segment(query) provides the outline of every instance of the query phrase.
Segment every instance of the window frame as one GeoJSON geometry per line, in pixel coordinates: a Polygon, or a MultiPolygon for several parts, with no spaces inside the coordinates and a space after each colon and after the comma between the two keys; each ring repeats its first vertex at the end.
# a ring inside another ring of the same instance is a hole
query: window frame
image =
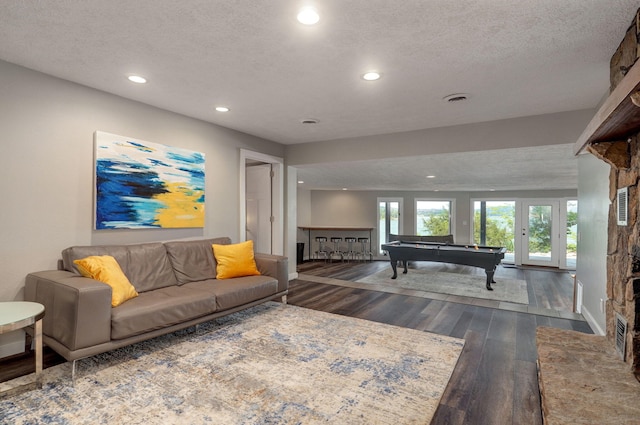
{"type": "Polygon", "coordinates": [[[413,225],[414,235],[418,235],[418,202],[449,202],[449,234],[453,235],[454,241],[456,240],[455,221],[456,223],[456,198],[439,197],[431,198],[422,197],[414,198],[413,202],[414,210],[414,216],[413,225]]]}

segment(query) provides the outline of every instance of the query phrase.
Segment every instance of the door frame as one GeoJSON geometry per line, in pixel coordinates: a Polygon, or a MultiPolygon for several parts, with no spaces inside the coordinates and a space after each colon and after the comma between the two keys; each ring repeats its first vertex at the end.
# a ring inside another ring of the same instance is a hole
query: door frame
{"type": "Polygon", "coordinates": [[[570,270],[575,269],[575,264],[572,268],[567,263],[567,239],[566,235],[567,223],[567,218],[568,212],[567,205],[569,201],[574,201],[578,202],[577,196],[575,197],[567,197],[559,199],[560,203],[559,239],[559,268],[563,270],[570,270]]]}
{"type": "Polygon", "coordinates": [[[272,172],[273,165],[269,163],[255,162],[246,168],[246,179],[247,198],[245,203],[247,220],[245,233],[247,239],[253,239],[255,252],[272,253],[273,227],[271,220],[273,216],[272,210],[271,187],[272,172]],[[256,204],[252,206],[252,201],[256,204]],[[255,233],[250,232],[251,229],[255,233]]]}
{"type": "Polygon", "coordinates": [[[283,180],[284,172],[284,162],[283,158],[244,149],[240,149],[239,196],[239,238],[240,242],[246,241],[246,170],[247,160],[256,161],[272,164],[272,168],[274,175],[272,181],[272,214],[274,218],[272,222],[272,254],[279,255],[284,255],[284,184],[283,180]]]}
{"type": "Polygon", "coordinates": [[[380,258],[381,233],[380,230],[380,203],[384,201],[387,205],[390,202],[398,202],[399,214],[398,230],[399,234],[403,234],[403,218],[404,214],[403,207],[404,198],[400,197],[378,197],[376,203],[376,244],[375,242],[376,249],[374,253],[374,257],[380,258]]]}
{"type": "Polygon", "coordinates": [[[518,256],[520,249],[520,236],[521,232],[518,231],[520,224],[520,200],[513,197],[498,197],[494,198],[488,197],[481,197],[477,198],[470,198],[470,212],[469,241],[474,242],[474,238],[475,202],[514,202],[513,231],[513,259],[508,261],[503,259],[502,263],[515,264],[519,264],[518,260],[518,256]]]}
{"type": "Polygon", "coordinates": [[[558,268],[560,263],[559,262],[561,245],[560,236],[560,205],[561,199],[557,198],[544,198],[542,199],[528,198],[516,200],[516,207],[517,211],[516,216],[516,242],[520,249],[516,251],[516,265],[533,265],[553,267],[558,268]],[[528,259],[528,237],[529,233],[528,222],[529,205],[552,205],[551,252],[551,256],[550,261],[533,261],[528,259]]]}

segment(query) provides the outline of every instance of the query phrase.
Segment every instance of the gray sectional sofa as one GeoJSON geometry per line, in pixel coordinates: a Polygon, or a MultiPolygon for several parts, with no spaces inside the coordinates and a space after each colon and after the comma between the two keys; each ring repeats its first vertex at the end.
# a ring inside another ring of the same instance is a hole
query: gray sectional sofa
{"type": "Polygon", "coordinates": [[[211,244],[230,244],[230,238],[220,238],[190,241],[178,241],[112,246],[76,246],[64,249],[58,270],[41,271],[29,274],[26,279],[25,300],[42,303],[46,307],[43,322],[43,342],[69,361],[80,359],[188,327],[280,297],[285,304],[288,287],[288,261],[286,257],[255,253],[255,259],[260,275],[220,280],[216,279],[216,263],[211,244]],[[81,276],[73,260],[95,255],[109,255],[114,257],[139,295],[116,307],[111,307],[111,287],[103,283],[81,276]]]}

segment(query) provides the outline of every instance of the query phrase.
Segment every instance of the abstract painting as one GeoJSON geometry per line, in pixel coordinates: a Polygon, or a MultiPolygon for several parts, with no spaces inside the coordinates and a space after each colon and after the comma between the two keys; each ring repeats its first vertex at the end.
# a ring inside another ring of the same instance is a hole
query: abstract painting
{"type": "Polygon", "coordinates": [[[205,207],[205,154],[180,148],[167,146],[96,131],[95,138],[96,191],[95,196],[95,229],[142,228],[185,228],[204,227],[205,207]]]}

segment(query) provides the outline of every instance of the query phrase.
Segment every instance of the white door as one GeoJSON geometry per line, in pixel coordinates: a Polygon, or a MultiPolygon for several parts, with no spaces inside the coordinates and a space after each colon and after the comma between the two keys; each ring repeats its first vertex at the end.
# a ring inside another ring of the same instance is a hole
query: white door
{"type": "Polygon", "coordinates": [[[271,164],[260,164],[246,167],[246,240],[253,240],[255,252],[264,253],[272,253],[272,248],[271,244],[272,238],[272,206],[271,202],[272,198],[271,189],[271,164]]]}
{"type": "Polygon", "coordinates": [[[377,210],[378,222],[378,226],[377,230],[378,236],[378,244],[377,255],[384,254],[380,245],[388,243],[388,234],[402,234],[402,198],[378,198],[378,206],[377,210]]]}
{"type": "Polygon", "coordinates": [[[524,200],[522,204],[522,217],[520,221],[521,226],[521,242],[522,264],[527,265],[536,265],[554,267],[559,267],[559,201],[555,200],[524,200]]]}

